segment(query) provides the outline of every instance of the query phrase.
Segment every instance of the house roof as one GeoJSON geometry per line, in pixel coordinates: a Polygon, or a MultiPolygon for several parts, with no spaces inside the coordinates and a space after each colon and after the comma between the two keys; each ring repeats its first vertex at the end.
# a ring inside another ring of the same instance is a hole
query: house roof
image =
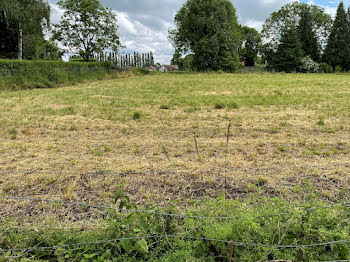
{"type": "Polygon", "coordinates": [[[169,71],[176,71],[177,70],[175,66],[173,65],[163,65],[163,67],[169,71]]]}

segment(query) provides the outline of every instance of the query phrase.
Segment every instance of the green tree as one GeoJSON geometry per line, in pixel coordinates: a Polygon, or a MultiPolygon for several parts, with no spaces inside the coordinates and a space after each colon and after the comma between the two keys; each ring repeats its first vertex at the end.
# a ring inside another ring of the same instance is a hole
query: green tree
{"type": "Polygon", "coordinates": [[[261,39],[260,35],[256,29],[247,27],[248,26],[242,26],[241,31],[243,36],[242,47],[240,54],[241,58],[241,61],[244,61],[245,65],[248,66],[254,66],[257,59],[257,56],[259,52],[261,44],[261,39]]]}
{"type": "Polygon", "coordinates": [[[346,12],[344,8],[343,2],[341,2],[338,7],[336,17],[334,21],[332,29],[323,58],[323,60],[334,68],[340,66],[344,70],[350,70],[350,49],[349,45],[350,37],[350,30],[346,12]]]}
{"type": "Polygon", "coordinates": [[[78,54],[87,62],[91,61],[94,53],[100,53],[107,49],[111,49],[115,52],[118,52],[119,47],[121,46],[117,30],[118,28],[116,14],[111,9],[105,8],[101,5],[99,0],[66,0],[58,2],[59,7],[65,10],[60,24],[54,25],[53,35],[52,39],[61,42],[67,51],[78,54]]]}
{"type": "MultiPolygon", "coordinates": [[[[7,14],[8,18],[10,24],[14,25],[22,31],[23,55],[23,59],[39,59],[42,55],[45,50],[45,42],[44,35],[45,30],[49,29],[50,17],[50,7],[47,1],[41,0],[0,0],[0,10],[5,10],[7,14]]],[[[18,39],[13,39],[14,43],[18,41],[18,39]]]]}
{"type": "Polygon", "coordinates": [[[269,57],[269,54],[276,51],[279,45],[283,30],[288,27],[291,28],[298,28],[303,14],[307,10],[311,18],[312,30],[315,34],[318,42],[319,47],[324,48],[327,42],[330,32],[332,25],[332,20],[330,15],[326,14],[324,8],[316,5],[310,5],[298,2],[294,2],[289,4],[284,5],[281,9],[277,11],[272,13],[269,18],[265,21],[261,35],[265,43],[264,48],[264,53],[265,57],[269,57]]]}
{"type": "Polygon", "coordinates": [[[302,46],[299,39],[297,32],[294,28],[286,28],[282,33],[280,44],[278,48],[273,57],[273,68],[277,71],[283,71],[289,73],[295,71],[297,71],[300,65],[301,60],[303,56],[302,46]]]}
{"type": "Polygon", "coordinates": [[[177,13],[175,17],[175,29],[169,29],[169,38],[176,50],[183,54],[194,53],[194,64],[199,71],[218,70],[232,71],[237,68],[239,57],[238,52],[240,41],[240,37],[239,26],[237,20],[236,11],[232,4],[229,0],[188,0],[177,13]]]}
{"type": "Polygon", "coordinates": [[[320,49],[316,34],[314,30],[313,22],[311,14],[309,9],[304,9],[301,14],[301,18],[297,29],[302,48],[303,51],[305,56],[309,56],[313,61],[318,62],[320,61],[320,49]]]}
{"type": "Polygon", "coordinates": [[[173,59],[172,57],[171,64],[174,65],[178,65],[180,70],[183,70],[183,60],[182,55],[180,51],[181,50],[175,50],[174,54],[173,55],[173,59]]]}
{"type": "Polygon", "coordinates": [[[54,42],[50,41],[45,41],[44,46],[43,45],[44,50],[41,54],[40,59],[47,60],[61,60],[64,52],[59,49],[59,48],[54,42]]]}

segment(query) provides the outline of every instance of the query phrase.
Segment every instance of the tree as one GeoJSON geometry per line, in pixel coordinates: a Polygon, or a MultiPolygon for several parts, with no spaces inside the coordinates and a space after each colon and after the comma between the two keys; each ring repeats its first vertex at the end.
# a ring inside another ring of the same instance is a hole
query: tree
{"type": "Polygon", "coordinates": [[[118,28],[116,14],[111,9],[105,8],[101,5],[99,0],[67,0],[58,2],[59,7],[65,10],[60,24],[54,25],[53,35],[52,39],[61,42],[67,51],[80,55],[84,61],[89,62],[93,57],[94,53],[100,53],[107,49],[111,49],[115,52],[118,52],[119,47],[121,46],[117,30],[118,28]]]}
{"type": "Polygon", "coordinates": [[[297,29],[300,41],[301,41],[302,49],[304,53],[305,56],[309,56],[313,61],[318,62],[320,61],[320,48],[318,43],[316,34],[314,31],[313,26],[313,22],[311,14],[309,9],[306,9],[301,12],[301,18],[297,29]]]}
{"type": "Polygon", "coordinates": [[[302,46],[299,39],[297,32],[294,28],[286,28],[282,33],[280,44],[273,58],[273,68],[278,71],[283,71],[289,73],[298,70],[301,60],[303,57],[302,46]]]}
{"type": "Polygon", "coordinates": [[[239,26],[237,20],[236,11],[232,4],[229,0],[188,0],[177,13],[175,17],[175,29],[169,29],[169,39],[175,48],[180,54],[185,55],[190,53],[194,53],[194,64],[199,71],[218,70],[232,71],[237,68],[239,58],[238,53],[240,39],[239,26]]]}
{"type": "Polygon", "coordinates": [[[170,64],[175,65],[179,66],[180,71],[181,70],[183,70],[183,60],[182,55],[180,50],[175,50],[174,55],[173,53],[173,57],[170,64]]]}
{"type": "Polygon", "coordinates": [[[340,66],[344,70],[350,70],[350,49],[349,45],[350,37],[350,30],[346,12],[345,11],[343,2],[341,2],[338,7],[336,17],[334,21],[331,33],[325,51],[323,59],[326,62],[334,68],[340,66]]]}
{"type": "Polygon", "coordinates": [[[55,43],[51,41],[45,41],[44,46],[44,51],[41,53],[40,58],[40,59],[47,60],[61,60],[63,55],[63,53],[55,43]]]}
{"type": "Polygon", "coordinates": [[[256,29],[247,27],[248,26],[242,26],[241,30],[243,37],[243,43],[242,48],[240,53],[241,59],[245,64],[247,66],[254,66],[259,52],[261,43],[261,39],[260,35],[256,29]]]}
{"type": "Polygon", "coordinates": [[[266,43],[264,47],[265,53],[268,57],[269,52],[273,51],[274,53],[277,49],[282,35],[283,30],[288,27],[291,28],[298,28],[301,20],[302,14],[307,10],[311,18],[312,30],[315,34],[318,42],[319,47],[324,48],[326,44],[332,25],[332,20],[330,15],[326,14],[324,8],[316,5],[310,5],[297,2],[294,2],[289,4],[284,5],[279,11],[273,12],[263,25],[263,29],[261,34],[264,42],[266,43]]]}
{"type": "MultiPolygon", "coordinates": [[[[45,46],[44,31],[49,28],[50,20],[50,7],[47,1],[41,0],[0,0],[0,10],[4,10],[7,15],[9,23],[15,26],[22,35],[21,40],[23,47],[23,59],[36,59],[40,58],[45,50],[45,46]]],[[[13,39],[12,41],[17,43],[18,39],[13,39]]],[[[19,32],[17,35],[21,35],[19,32]]]]}

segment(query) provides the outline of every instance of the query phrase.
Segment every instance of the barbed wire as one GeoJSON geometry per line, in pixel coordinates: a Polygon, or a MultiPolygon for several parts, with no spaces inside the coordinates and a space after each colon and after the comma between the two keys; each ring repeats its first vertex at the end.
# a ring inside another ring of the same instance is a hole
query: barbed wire
{"type": "Polygon", "coordinates": [[[325,165],[315,165],[295,166],[273,167],[242,168],[215,169],[199,170],[181,170],[177,171],[171,170],[159,170],[137,171],[126,171],[122,172],[104,171],[97,171],[78,173],[80,172],[72,172],[50,171],[47,172],[43,171],[32,170],[24,171],[16,171],[0,170],[0,175],[7,175],[11,174],[24,175],[33,175],[37,174],[54,175],[114,175],[118,176],[141,175],[156,174],[160,175],[165,174],[191,174],[195,173],[214,174],[223,174],[233,172],[253,172],[274,171],[278,171],[292,169],[313,169],[311,168],[323,169],[337,167],[346,167],[350,168],[350,162],[348,163],[341,163],[325,165]]]}
{"type": "Polygon", "coordinates": [[[298,244],[286,245],[271,245],[255,243],[238,242],[234,241],[219,239],[210,238],[204,237],[188,236],[178,235],[150,235],[145,237],[129,237],[119,238],[108,240],[96,241],[67,244],[58,245],[41,247],[38,246],[34,247],[24,248],[4,249],[0,248],[0,253],[15,252],[22,252],[40,250],[52,250],[62,248],[66,248],[85,245],[114,243],[118,241],[127,240],[137,240],[155,238],[167,238],[184,239],[197,241],[198,240],[202,240],[211,242],[224,243],[229,244],[240,247],[270,248],[279,249],[286,249],[309,248],[325,246],[330,246],[340,244],[349,243],[350,239],[345,239],[343,240],[326,242],[309,244],[304,244],[296,245],[298,244]]]}
{"type": "MultiPolygon", "coordinates": [[[[96,209],[111,210],[120,212],[135,213],[140,213],[153,215],[173,217],[175,218],[184,219],[186,218],[203,220],[208,219],[221,220],[238,219],[241,217],[235,216],[206,216],[186,215],[176,214],[172,213],[160,212],[146,210],[130,209],[121,209],[114,207],[107,206],[101,205],[92,205],[90,204],[71,201],[62,201],[58,200],[42,199],[27,197],[20,197],[0,196],[0,199],[5,200],[24,201],[45,202],[55,204],[60,204],[70,206],[78,206],[96,209]]],[[[292,214],[291,209],[301,209],[307,212],[311,212],[315,210],[324,209],[329,209],[337,207],[348,206],[350,205],[349,201],[342,203],[330,205],[310,208],[300,206],[294,207],[290,207],[287,212],[277,213],[268,215],[264,215],[254,216],[253,219],[264,218],[268,218],[282,216],[286,216],[292,214]]]]}

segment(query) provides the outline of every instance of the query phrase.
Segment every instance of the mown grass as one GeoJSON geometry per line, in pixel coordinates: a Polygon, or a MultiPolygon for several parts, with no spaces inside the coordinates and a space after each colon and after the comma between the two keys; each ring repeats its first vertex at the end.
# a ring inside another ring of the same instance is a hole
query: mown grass
{"type": "MultiPolygon", "coordinates": [[[[308,235],[304,238],[292,234],[300,232],[300,212],[293,213],[289,218],[255,221],[251,217],[262,212],[272,213],[275,201],[270,201],[264,208],[242,210],[235,208],[231,199],[238,199],[249,206],[249,200],[278,197],[283,205],[290,201],[303,202],[312,191],[325,202],[336,202],[348,200],[350,145],[350,74],[170,74],[166,73],[105,80],[52,89],[40,89],[0,92],[0,170],[16,171],[0,175],[0,196],[25,196],[86,202],[109,205],[115,191],[122,190],[139,206],[152,205],[166,207],[170,205],[180,206],[180,210],[196,211],[200,214],[222,215],[236,213],[243,219],[220,223],[183,221],[173,229],[181,234],[201,235],[194,227],[202,228],[207,237],[250,242],[278,243],[285,229],[286,236],[280,243],[291,244],[295,239],[298,243],[317,242],[347,238],[347,210],[338,211],[322,210],[305,220],[308,225],[303,229],[308,235]],[[119,176],[103,172],[144,171],[142,175],[119,176]],[[174,171],[186,171],[157,174],[153,170],[174,171]],[[223,173],[219,170],[242,168],[238,171],[223,173]],[[229,201],[210,202],[223,196],[229,201]],[[206,198],[210,199],[196,208],[196,204],[206,198]],[[98,174],[81,175],[94,170],[98,174]],[[35,171],[28,175],[23,175],[23,171],[35,171]],[[214,169],[218,171],[210,173],[203,172],[214,169]],[[314,165],[325,166],[318,169],[314,165]],[[312,185],[305,189],[304,184],[312,185]]],[[[16,217],[23,217],[23,223],[44,223],[51,219],[83,231],[82,235],[75,233],[69,241],[69,231],[63,231],[55,237],[53,231],[44,231],[36,242],[34,233],[27,238],[21,233],[9,230],[2,247],[25,246],[72,242],[124,236],[120,227],[130,226],[125,222],[105,221],[110,231],[89,230],[101,222],[100,215],[87,210],[68,210],[64,217],[56,207],[45,207],[31,203],[0,201],[0,215],[4,228],[9,222],[5,218],[10,214],[16,217]],[[77,221],[87,217],[91,219],[83,225],[77,221]]],[[[170,261],[187,257],[189,261],[213,256],[207,242],[180,240],[161,241],[155,246],[148,242],[150,254],[126,253],[113,245],[91,246],[76,250],[63,250],[52,253],[29,253],[39,259],[57,259],[67,255],[71,258],[94,260],[83,256],[96,254],[96,259],[109,250],[121,259],[138,260],[156,259],[170,261]]],[[[235,261],[255,261],[261,259],[285,259],[302,261],[348,259],[348,244],[338,246],[294,251],[234,248],[235,261]]],[[[227,246],[217,245],[222,255],[227,256],[227,246]]],[[[163,226],[142,233],[162,233],[163,226]]],[[[132,236],[137,234],[129,228],[125,232],[132,236]]],[[[153,225],[159,225],[160,221],[151,219],[153,225]]],[[[322,205],[318,201],[309,205],[322,205]]],[[[135,217],[136,225],[141,217],[135,217]]]]}

